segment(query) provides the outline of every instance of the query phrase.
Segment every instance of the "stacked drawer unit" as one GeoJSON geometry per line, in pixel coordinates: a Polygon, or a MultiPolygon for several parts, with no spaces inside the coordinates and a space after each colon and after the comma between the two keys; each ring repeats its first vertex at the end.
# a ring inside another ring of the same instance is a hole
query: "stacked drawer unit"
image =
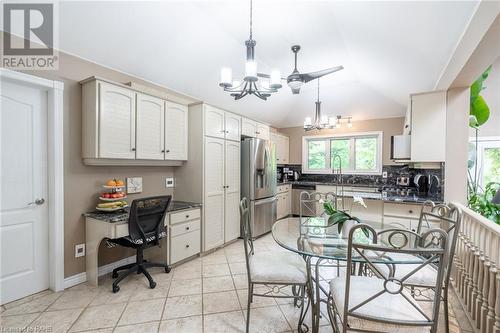
{"type": "Polygon", "coordinates": [[[288,184],[277,185],[277,219],[281,219],[286,217],[291,214],[291,186],[292,185],[288,184]]]}
{"type": "Polygon", "coordinates": [[[169,214],[169,264],[171,265],[200,253],[201,243],[201,212],[200,208],[192,208],[169,214]]]}

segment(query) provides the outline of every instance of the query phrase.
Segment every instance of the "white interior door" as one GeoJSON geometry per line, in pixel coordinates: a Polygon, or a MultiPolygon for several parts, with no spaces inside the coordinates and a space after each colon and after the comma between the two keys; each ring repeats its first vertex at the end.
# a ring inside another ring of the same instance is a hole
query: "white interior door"
{"type": "Polygon", "coordinates": [[[204,188],[205,194],[204,217],[204,251],[211,249],[224,243],[224,149],[224,140],[215,138],[205,137],[205,161],[204,188]]]}
{"type": "Polygon", "coordinates": [[[164,101],[158,98],[142,94],[137,94],[137,110],[136,114],[137,120],[137,135],[136,158],[139,159],[160,160],[164,160],[165,156],[164,138],[165,126],[165,116],[164,101]]]}
{"type": "Polygon", "coordinates": [[[48,184],[47,167],[47,91],[2,80],[1,85],[0,133],[1,153],[0,242],[1,246],[0,285],[0,303],[3,304],[49,288],[48,249],[49,244],[48,233],[48,220],[47,189],[48,184]]]}
{"type": "Polygon", "coordinates": [[[171,102],[166,102],[165,131],[165,159],[170,160],[188,160],[188,110],[187,106],[171,102]]]}
{"type": "Polygon", "coordinates": [[[225,194],[225,225],[224,229],[225,237],[225,242],[233,240],[240,236],[240,215],[239,211],[240,193],[240,142],[226,141],[225,144],[225,187],[226,185],[225,194]]]}

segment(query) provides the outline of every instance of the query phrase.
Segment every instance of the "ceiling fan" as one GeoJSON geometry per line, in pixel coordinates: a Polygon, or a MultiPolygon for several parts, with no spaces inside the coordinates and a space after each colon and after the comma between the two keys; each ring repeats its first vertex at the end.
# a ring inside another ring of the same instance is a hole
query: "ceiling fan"
{"type": "MultiPolygon", "coordinates": [[[[300,49],[300,45],[294,45],[290,48],[294,54],[295,60],[295,67],[292,73],[286,78],[282,78],[282,80],[286,80],[288,85],[291,89],[293,94],[299,94],[301,86],[306,83],[315,79],[317,79],[325,75],[333,73],[341,70],[345,67],[341,66],[338,66],[314,72],[306,73],[301,74],[297,69],[297,54],[300,49]]],[[[258,73],[257,76],[265,78],[270,78],[270,75],[261,73],[258,73]]]]}

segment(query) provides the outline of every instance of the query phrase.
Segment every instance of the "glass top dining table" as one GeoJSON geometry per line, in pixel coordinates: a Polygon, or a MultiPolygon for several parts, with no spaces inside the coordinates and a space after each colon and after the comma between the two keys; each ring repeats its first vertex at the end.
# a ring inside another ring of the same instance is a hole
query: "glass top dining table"
{"type": "MultiPolygon", "coordinates": [[[[346,235],[339,231],[337,226],[328,226],[328,217],[322,216],[316,216],[314,217],[294,217],[282,219],[275,222],[272,228],[272,235],[275,241],[282,247],[290,251],[306,256],[332,260],[347,261],[348,240],[346,235]]],[[[426,260],[425,258],[410,255],[400,256],[386,255],[381,250],[364,255],[373,263],[398,264],[419,264],[426,260]]],[[[403,246],[410,249],[415,246],[414,239],[409,239],[408,234],[399,233],[395,232],[391,237],[384,237],[378,240],[378,245],[397,246],[403,246]]],[[[354,241],[358,243],[373,244],[374,242],[371,236],[367,237],[361,229],[357,229],[354,234],[354,241]]],[[[362,221],[378,231],[381,229],[381,222],[362,221]]],[[[353,253],[352,258],[353,262],[366,262],[365,258],[353,253]]],[[[386,236],[390,236],[389,232],[386,236]]]]}

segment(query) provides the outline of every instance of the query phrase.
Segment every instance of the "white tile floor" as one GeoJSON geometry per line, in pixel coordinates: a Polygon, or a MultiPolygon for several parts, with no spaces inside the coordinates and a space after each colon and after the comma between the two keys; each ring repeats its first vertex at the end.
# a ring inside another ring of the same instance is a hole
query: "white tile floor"
{"type": "MultiPolygon", "coordinates": [[[[144,275],[133,275],[121,282],[121,290],[116,294],[111,293],[112,278],[106,277],[100,280],[100,286],[96,288],[81,284],[59,293],[45,292],[2,306],[0,332],[19,332],[23,329],[35,329],[39,332],[116,332],[120,333],[133,332],[220,333],[245,332],[245,321],[247,302],[247,284],[245,260],[242,241],[237,242],[215,252],[173,268],[169,275],[160,269],[149,269],[157,285],[155,289],[150,289],[144,275]]],[[[296,329],[299,312],[288,300],[268,298],[255,297],[251,309],[250,332],[291,332],[296,329]]],[[[255,241],[255,251],[265,252],[283,251],[269,235],[255,241]]],[[[332,332],[326,320],[322,320],[321,333],[332,332]]]]}

